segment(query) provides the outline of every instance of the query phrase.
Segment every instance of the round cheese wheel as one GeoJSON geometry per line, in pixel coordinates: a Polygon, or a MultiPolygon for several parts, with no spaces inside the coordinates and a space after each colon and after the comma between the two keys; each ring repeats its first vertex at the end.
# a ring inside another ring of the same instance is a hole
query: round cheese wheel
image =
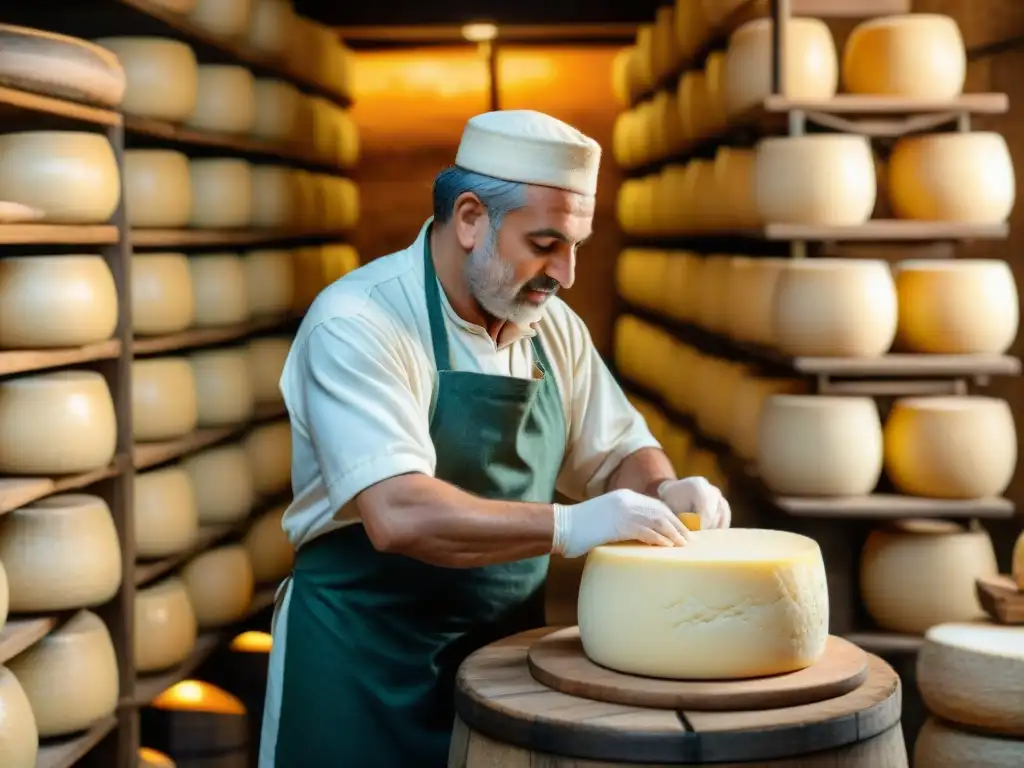
{"type": "Polygon", "coordinates": [[[225,38],[244,38],[248,32],[252,10],[252,0],[195,0],[195,6],[189,13],[189,18],[197,25],[203,29],[217,36],[225,38]]]}
{"type": "Polygon", "coordinates": [[[334,180],[337,186],[338,206],[338,214],[336,226],[338,230],[347,230],[356,226],[360,219],[360,198],[359,187],[350,179],[339,178],[334,180]]]}
{"type": "Polygon", "coordinates": [[[740,229],[758,227],[761,221],[755,194],[754,178],[756,165],[756,154],[753,150],[725,147],[721,147],[716,154],[713,169],[715,188],[726,203],[722,221],[722,226],[740,229]]]}
{"type": "Polygon", "coordinates": [[[1018,768],[1024,761],[1024,741],[980,734],[958,729],[931,716],[926,720],[915,741],[913,758],[915,768],[1013,768],[1018,768]]]}
{"type": "Polygon", "coordinates": [[[109,221],[120,203],[121,191],[120,174],[112,147],[104,134],[78,131],[31,131],[0,134],[0,199],[13,201],[42,211],[44,222],[59,224],[103,224],[109,221]]]}
{"type": "Polygon", "coordinates": [[[113,276],[103,257],[92,255],[46,255],[42,256],[6,256],[0,260],[0,349],[28,349],[70,347],[100,342],[111,338],[116,330],[118,314],[118,296],[113,276]]]}
{"type": "Polygon", "coordinates": [[[188,360],[181,357],[169,356],[134,360],[131,369],[133,434],[136,442],[150,442],[176,439],[185,436],[195,430],[198,424],[197,388],[193,370],[188,360]]]}
{"type": "Polygon", "coordinates": [[[778,350],[793,356],[855,357],[877,357],[888,352],[895,338],[898,324],[897,293],[889,265],[882,260],[817,258],[790,261],[779,274],[773,301],[773,340],[778,350]]]}
{"type": "Polygon", "coordinates": [[[253,523],[246,535],[243,542],[249,554],[252,564],[256,583],[278,582],[288,576],[294,564],[294,550],[281,524],[287,507],[281,506],[262,515],[253,523]]]}
{"type": "Polygon", "coordinates": [[[284,166],[274,166],[254,165],[252,169],[252,226],[260,228],[288,228],[296,218],[295,206],[298,194],[298,181],[292,170],[284,166]]]}
{"type": "Polygon", "coordinates": [[[247,276],[244,261],[240,255],[233,253],[207,253],[190,255],[188,261],[195,300],[193,324],[197,327],[213,327],[244,323],[250,319],[249,301],[247,290],[247,276]]]}
{"type": "Polygon", "coordinates": [[[137,116],[180,123],[187,119],[195,107],[198,90],[198,63],[192,48],[185,43],[173,39],[157,37],[104,37],[95,41],[101,46],[115,53],[124,67],[126,75],[126,89],[121,108],[125,113],[137,116]]]}
{"type": "Polygon", "coordinates": [[[792,672],[813,665],[823,654],[828,636],[829,605],[825,571],[820,549],[814,540],[784,531],[734,528],[693,532],[687,547],[661,547],[626,544],[599,546],[591,551],[584,567],[578,598],[579,630],[585,654],[597,664],[628,674],[677,679],[736,679],[792,672]]]}
{"type": "Polygon", "coordinates": [[[761,413],[766,398],[778,394],[804,394],[807,390],[807,382],[797,379],[773,378],[764,378],[752,376],[745,376],[738,379],[731,401],[722,418],[729,419],[728,443],[734,454],[745,461],[754,461],[757,456],[758,434],[761,413]]]}
{"type": "Polygon", "coordinates": [[[321,247],[321,257],[323,264],[325,286],[333,283],[360,266],[358,253],[352,245],[345,243],[328,243],[321,247]]]}
{"type": "Polygon", "coordinates": [[[726,304],[732,268],[733,257],[719,254],[713,254],[706,257],[700,273],[700,291],[697,297],[696,318],[697,324],[714,333],[724,333],[728,324],[730,307],[726,304]]]}
{"type": "Polygon", "coordinates": [[[358,125],[350,110],[342,110],[337,113],[340,140],[337,147],[337,161],[339,166],[344,169],[351,169],[358,164],[361,153],[361,146],[358,125]]]}
{"type": "Polygon", "coordinates": [[[791,259],[779,258],[757,258],[742,260],[734,264],[730,277],[729,294],[730,311],[726,328],[729,335],[736,340],[771,347],[774,343],[773,327],[776,285],[782,270],[792,263],[791,259]]]}
{"type": "Polygon", "coordinates": [[[250,375],[249,357],[245,348],[228,347],[201,351],[192,354],[189,359],[193,370],[196,386],[198,409],[199,427],[217,427],[238,425],[250,421],[255,407],[253,384],[250,375]]]}
{"type": "Polygon", "coordinates": [[[244,67],[225,64],[201,64],[198,70],[198,88],[195,106],[185,123],[193,128],[234,134],[247,133],[255,122],[255,83],[252,73],[244,67]]]}
{"type": "Polygon", "coordinates": [[[1008,350],[1017,336],[1020,320],[1019,297],[1012,271],[1007,262],[993,259],[924,259],[899,262],[893,269],[898,298],[899,316],[897,344],[908,351],[936,354],[1003,354],[1008,350]]]}
{"type": "Polygon", "coordinates": [[[194,159],[190,161],[191,206],[188,226],[198,228],[238,228],[250,226],[252,211],[252,185],[250,164],[244,160],[222,158],[194,159]]]}
{"type": "Polygon", "coordinates": [[[777,137],[762,139],[757,144],[754,177],[755,198],[760,218],[768,223],[792,223],[831,226],[858,226],[868,220],[876,203],[877,192],[874,157],[867,138],[848,134],[828,133],[791,137],[777,137]]]}
{"type": "Polygon", "coordinates": [[[771,490],[783,496],[859,496],[871,493],[880,479],[883,463],[883,433],[877,406],[873,399],[866,397],[835,397],[811,395],[771,395],[765,398],[758,425],[757,466],[762,479],[771,490]]]}
{"type": "Polygon", "coordinates": [[[0,764],[8,768],[35,768],[37,764],[38,746],[38,733],[35,719],[30,702],[16,676],[8,668],[0,666],[0,764]]]}
{"type": "Polygon", "coordinates": [[[246,253],[244,259],[246,286],[250,314],[255,317],[282,315],[290,311],[294,294],[294,272],[292,254],[283,250],[259,250],[246,253]]]}
{"type": "Polygon", "coordinates": [[[890,154],[888,176],[889,194],[893,210],[899,218],[933,221],[949,221],[979,224],[994,224],[1006,221],[1012,210],[1015,200],[1015,175],[1011,157],[1004,136],[995,132],[970,132],[966,133],[939,133],[905,137],[897,142],[890,154]]]}
{"type": "Polygon", "coordinates": [[[40,738],[61,736],[85,730],[98,721],[113,714],[117,707],[120,688],[117,658],[111,636],[105,624],[95,613],[82,610],[28,649],[8,662],[8,667],[18,679],[31,705],[40,738]]]}
{"type": "Polygon", "coordinates": [[[15,510],[0,518],[0,559],[4,564],[10,592],[10,609],[19,613],[36,613],[102,605],[113,597],[121,586],[122,570],[119,537],[109,508],[101,497],[84,494],[58,494],[15,510]]]}
{"type": "Polygon", "coordinates": [[[966,75],[966,57],[965,44],[956,21],[950,17],[937,14],[911,13],[874,18],[858,24],[851,32],[845,44],[842,63],[843,84],[848,92],[856,94],[893,96],[914,99],[943,101],[955,98],[962,93],[966,75]]]}
{"type": "Polygon", "coordinates": [[[186,552],[195,545],[199,534],[198,522],[197,499],[191,476],[181,465],[176,465],[134,474],[133,507],[136,553],[140,559],[161,558],[186,552]]]}
{"type": "Polygon", "coordinates": [[[252,133],[259,138],[277,141],[286,141],[297,138],[299,124],[299,105],[302,95],[298,88],[286,81],[270,78],[260,78],[255,80],[254,89],[254,101],[255,109],[252,133]]]}
{"type": "Polygon", "coordinates": [[[282,492],[291,487],[291,425],[286,418],[253,428],[242,441],[252,469],[256,493],[261,496],[268,496],[282,492]]]}
{"type": "MultiPolygon", "coordinates": [[[[839,76],[838,56],[833,38],[827,24],[817,19],[792,17],[786,22],[785,79],[783,94],[793,100],[821,101],[830,99],[836,94],[839,76]]],[[[771,94],[772,62],[773,51],[772,36],[773,23],[771,19],[757,19],[741,26],[730,37],[724,65],[722,91],[726,110],[730,116],[736,116],[759,105],[771,94]]]]}
{"type": "Polygon", "coordinates": [[[203,630],[224,626],[243,619],[249,610],[254,592],[253,569],[246,549],[240,545],[229,545],[215,548],[200,554],[187,563],[182,572],[182,577],[190,598],[199,628],[203,630]]]}
{"type": "Polygon", "coordinates": [[[1024,627],[978,623],[943,623],[928,629],[916,663],[916,678],[923,700],[931,713],[948,721],[989,732],[1024,738],[1024,707],[1020,706],[1020,696],[1024,686],[1024,627]]]}
{"type": "Polygon", "coordinates": [[[178,151],[157,149],[130,149],[125,151],[125,176],[126,212],[129,224],[133,227],[183,228],[188,224],[192,202],[188,157],[178,151]]]}
{"type": "Polygon", "coordinates": [[[626,300],[637,306],[657,311],[662,308],[664,289],[664,274],[669,257],[668,252],[651,249],[629,248],[620,253],[615,274],[616,286],[620,295],[626,300]]]}
{"type": "Polygon", "coordinates": [[[292,338],[284,335],[252,339],[247,345],[250,370],[254,399],[257,405],[284,403],[279,384],[286,360],[292,345],[292,338]]]}
{"type": "Polygon", "coordinates": [[[140,747],[138,751],[138,764],[137,768],[176,768],[176,764],[166,755],[156,750],[146,747],[140,747]]]}
{"type": "Polygon", "coordinates": [[[296,13],[288,0],[253,0],[248,35],[248,44],[261,53],[279,59],[286,57],[295,43],[294,33],[296,13]]]}
{"type": "Polygon", "coordinates": [[[255,503],[255,491],[254,478],[248,455],[239,444],[227,444],[204,450],[185,459],[181,464],[189,476],[194,489],[199,519],[203,525],[233,523],[243,519],[249,515],[255,503]]]}
{"type": "Polygon", "coordinates": [[[1007,489],[1016,469],[1018,451],[1013,413],[1005,400],[981,396],[904,397],[893,404],[884,429],[886,474],[898,490],[911,495],[935,498],[966,499],[999,496],[1007,489]]]}
{"type": "Polygon", "coordinates": [[[117,421],[112,397],[106,381],[100,373],[83,370],[66,370],[0,380],[0,474],[55,476],[89,472],[109,466],[114,457],[117,440],[117,421]]]}
{"type": "Polygon", "coordinates": [[[870,532],[862,551],[860,561],[860,587],[865,609],[882,630],[919,635],[938,623],[977,620],[985,615],[976,597],[975,578],[994,576],[998,571],[995,553],[988,533],[982,529],[967,530],[950,521],[906,520],[870,532]]]}
{"type": "Polygon", "coordinates": [[[1024,531],[1017,538],[1012,554],[1011,573],[1020,590],[1024,591],[1024,531]]]}
{"type": "Polygon", "coordinates": [[[165,670],[184,661],[194,649],[197,637],[197,623],[185,585],[179,578],[173,577],[136,591],[134,605],[134,627],[133,640],[135,669],[137,673],[147,673],[165,670]]]}
{"type": "Polygon", "coordinates": [[[135,336],[150,336],[176,333],[185,330],[192,324],[194,317],[195,299],[188,259],[183,253],[136,253],[132,255],[131,278],[132,325],[135,336]]]}

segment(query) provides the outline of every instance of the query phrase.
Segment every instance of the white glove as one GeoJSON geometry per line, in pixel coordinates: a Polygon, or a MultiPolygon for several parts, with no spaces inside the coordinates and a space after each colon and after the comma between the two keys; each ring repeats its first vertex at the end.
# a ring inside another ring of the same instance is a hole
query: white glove
{"type": "Polygon", "coordinates": [[[659,546],[676,546],[685,544],[689,532],[675,514],[664,504],[658,500],[631,490],[617,490],[574,505],[554,504],[554,532],[552,552],[571,559],[585,554],[594,547],[613,542],[636,540],[647,544],[659,546]]]}
{"type": "Polygon", "coordinates": [[[666,480],[658,486],[658,494],[661,500],[677,515],[685,513],[695,513],[699,515],[702,529],[729,528],[731,523],[731,509],[720,490],[703,477],[690,477],[678,480],[666,480]]]}

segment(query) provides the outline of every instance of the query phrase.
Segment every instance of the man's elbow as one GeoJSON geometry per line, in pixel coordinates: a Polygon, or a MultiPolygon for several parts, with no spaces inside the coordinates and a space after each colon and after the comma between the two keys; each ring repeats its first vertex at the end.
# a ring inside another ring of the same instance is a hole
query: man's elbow
{"type": "Polygon", "coordinates": [[[356,497],[356,506],[368,537],[375,550],[382,553],[405,554],[418,535],[414,524],[415,516],[408,513],[398,499],[394,499],[396,489],[385,486],[398,484],[392,480],[384,482],[365,490],[356,497]]]}

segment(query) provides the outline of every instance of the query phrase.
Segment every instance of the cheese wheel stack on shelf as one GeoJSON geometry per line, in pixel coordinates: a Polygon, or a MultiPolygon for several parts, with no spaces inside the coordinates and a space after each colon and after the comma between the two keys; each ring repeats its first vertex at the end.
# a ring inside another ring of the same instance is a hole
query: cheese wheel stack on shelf
{"type": "Polygon", "coordinates": [[[135,595],[134,616],[134,661],[136,671],[141,674],[159,672],[175,666],[186,660],[195,647],[198,631],[196,617],[188,591],[180,578],[173,576],[164,579],[157,583],[138,588],[135,595]]]}

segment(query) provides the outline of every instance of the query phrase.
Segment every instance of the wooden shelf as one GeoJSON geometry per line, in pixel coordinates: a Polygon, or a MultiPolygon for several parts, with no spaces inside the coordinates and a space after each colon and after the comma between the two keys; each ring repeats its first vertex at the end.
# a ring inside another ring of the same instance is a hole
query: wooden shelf
{"type": "Polygon", "coordinates": [[[118,243],[120,238],[117,227],[113,225],[68,225],[46,224],[0,224],[0,245],[112,245],[118,243]]]}
{"type": "Polygon", "coordinates": [[[237,524],[207,525],[201,526],[198,537],[194,545],[184,552],[156,560],[136,562],[134,570],[134,582],[136,586],[141,586],[157,579],[172,571],[196,555],[210,548],[234,533],[242,533],[247,530],[252,521],[252,517],[249,517],[237,524]]]}
{"type": "Polygon", "coordinates": [[[133,229],[131,235],[131,240],[134,247],[157,248],[211,247],[229,246],[248,246],[319,241],[344,240],[348,233],[342,231],[316,232],[301,230],[246,229],[230,230],[169,229],[133,229]]]}
{"type": "Polygon", "coordinates": [[[37,757],[36,768],[69,768],[77,763],[111,732],[117,727],[117,720],[115,716],[110,716],[98,722],[85,732],[68,737],[41,740],[37,757]]]}
{"type": "Polygon", "coordinates": [[[906,653],[917,654],[925,639],[921,636],[876,631],[848,633],[843,637],[868,652],[878,655],[906,653]]]}
{"type": "Polygon", "coordinates": [[[786,514],[797,517],[884,520],[895,520],[911,518],[962,518],[1007,519],[1014,516],[1015,508],[1011,500],[1000,498],[961,500],[936,499],[889,494],[875,494],[870,496],[831,498],[805,498],[769,496],[771,503],[786,514]]]}
{"type": "Polygon", "coordinates": [[[876,219],[859,226],[840,227],[794,224],[768,224],[757,236],[769,241],[793,241],[842,242],[872,241],[879,242],[910,241],[954,241],[980,239],[1004,239],[1009,233],[1009,224],[982,225],[947,222],[934,222],[876,219]]]}
{"type": "Polygon", "coordinates": [[[30,647],[40,640],[56,627],[59,620],[55,617],[40,617],[30,618],[8,617],[0,634],[0,664],[4,664],[30,647]]]}
{"type": "Polygon", "coordinates": [[[102,360],[113,359],[121,356],[122,344],[118,338],[80,347],[38,350],[8,350],[0,351],[0,376],[31,372],[75,365],[102,360]]]}
{"type": "Polygon", "coordinates": [[[193,329],[163,336],[147,337],[136,337],[133,342],[133,352],[135,356],[148,355],[208,346],[235,341],[263,332],[283,329],[291,320],[291,316],[256,319],[248,322],[224,327],[193,329]]]}
{"type": "Polygon", "coordinates": [[[107,468],[59,478],[23,477],[0,476],[0,515],[14,510],[51,495],[87,487],[102,480],[117,476],[128,463],[127,457],[117,458],[107,468]]]}
{"type": "Polygon", "coordinates": [[[109,126],[121,125],[122,120],[121,115],[113,110],[92,106],[9,87],[0,86],[0,108],[5,108],[64,118],[96,125],[109,126]]]}
{"type": "Polygon", "coordinates": [[[794,100],[782,95],[771,95],[763,102],[762,111],[772,114],[783,114],[795,111],[813,112],[838,115],[877,116],[905,116],[938,113],[1003,114],[1009,111],[1009,96],[1004,93],[966,93],[950,100],[924,100],[899,97],[871,96],[841,93],[829,99],[815,100],[794,100]]]}

